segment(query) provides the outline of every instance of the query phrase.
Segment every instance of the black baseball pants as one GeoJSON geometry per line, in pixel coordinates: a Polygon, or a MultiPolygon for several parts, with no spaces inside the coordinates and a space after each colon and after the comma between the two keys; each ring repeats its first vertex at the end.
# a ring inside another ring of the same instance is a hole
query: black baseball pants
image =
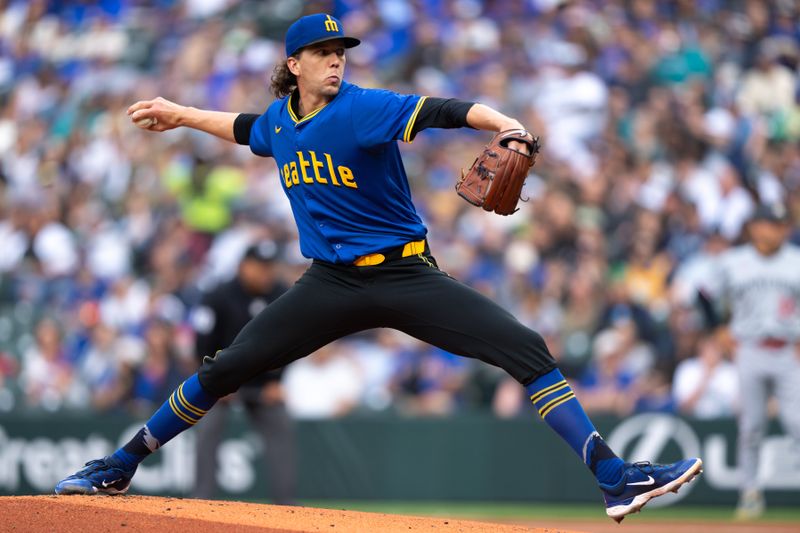
{"type": "Polygon", "coordinates": [[[427,249],[424,253],[385,262],[379,265],[359,267],[315,261],[290,290],[268,306],[244,327],[229,347],[220,351],[213,357],[205,357],[198,378],[208,392],[221,397],[233,392],[255,375],[282,367],[343,336],[368,329],[384,327],[396,329],[452,353],[478,359],[502,368],[524,386],[555,368],[556,364],[541,336],[523,325],[511,314],[483,295],[439,270],[427,249]]]}

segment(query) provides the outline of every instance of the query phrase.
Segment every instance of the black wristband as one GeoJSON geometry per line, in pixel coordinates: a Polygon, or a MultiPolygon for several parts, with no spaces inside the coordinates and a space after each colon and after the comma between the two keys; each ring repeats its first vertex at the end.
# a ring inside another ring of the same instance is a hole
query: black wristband
{"type": "Polygon", "coordinates": [[[233,129],[234,137],[237,143],[243,145],[249,145],[250,134],[254,123],[259,117],[257,114],[241,113],[236,118],[234,122],[233,129]]]}

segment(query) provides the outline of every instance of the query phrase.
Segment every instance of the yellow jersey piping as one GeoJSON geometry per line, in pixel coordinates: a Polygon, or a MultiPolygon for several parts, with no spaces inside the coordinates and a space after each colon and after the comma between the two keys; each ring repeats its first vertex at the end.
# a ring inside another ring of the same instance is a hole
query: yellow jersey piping
{"type": "Polygon", "coordinates": [[[312,111],[303,117],[298,119],[292,108],[292,98],[294,94],[293,92],[289,97],[287,104],[288,113],[295,124],[298,124],[307,120],[308,120],[317,114],[325,107],[328,105],[327,103],[316,109],[312,111]]]}
{"type": "Polygon", "coordinates": [[[412,143],[413,141],[411,138],[411,133],[418,114],[424,102],[428,97],[423,95],[417,103],[413,112],[406,126],[403,137],[403,142],[412,143]]]}

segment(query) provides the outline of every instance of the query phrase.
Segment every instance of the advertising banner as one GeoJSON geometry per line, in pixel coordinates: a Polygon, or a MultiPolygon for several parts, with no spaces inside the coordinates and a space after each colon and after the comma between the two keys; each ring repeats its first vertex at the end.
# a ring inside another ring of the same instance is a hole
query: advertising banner
{"type": "MultiPolygon", "coordinates": [[[[394,417],[377,417],[297,422],[298,444],[299,499],[452,500],[492,501],[595,502],[600,496],[592,477],[574,454],[545,424],[533,418],[501,420],[482,414],[443,419],[410,419],[394,417]]],[[[88,460],[108,454],[130,438],[143,423],[123,416],[19,416],[0,418],[0,495],[50,493],[58,480],[71,473],[88,460]]],[[[735,504],[739,483],[735,452],[736,426],[733,420],[702,422],[661,414],[642,414],[623,420],[604,418],[597,420],[599,428],[614,449],[630,461],[649,460],[668,463],[682,457],[701,456],[705,463],[705,474],[677,494],[658,499],[657,505],[669,505],[683,498],[698,504],[735,504]]],[[[269,475],[261,457],[264,445],[237,412],[219,448],[217,479],[222,499],[269,499],[269,475]]],[[[195,434],[190,430],[172,441],[141,465],[130,489],[139,494],[189,495],[195,482],[195,434]]],[[[774,425],[762,445],[759,480],[771,505],[796,505],[800,500],[800,454],[795,444],[774,425]]]]}

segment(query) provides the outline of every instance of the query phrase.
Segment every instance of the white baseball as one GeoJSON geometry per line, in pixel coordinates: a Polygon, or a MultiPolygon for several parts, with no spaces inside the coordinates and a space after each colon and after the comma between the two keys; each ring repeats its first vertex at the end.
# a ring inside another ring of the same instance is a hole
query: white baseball
{"type": "Polygon", "coordinates": [[[157,119],[154,117],[147,117],[142,119],[135,121],[136,126],[143,129],[147,129],[154,125],[158,123],[157,119]]]}

